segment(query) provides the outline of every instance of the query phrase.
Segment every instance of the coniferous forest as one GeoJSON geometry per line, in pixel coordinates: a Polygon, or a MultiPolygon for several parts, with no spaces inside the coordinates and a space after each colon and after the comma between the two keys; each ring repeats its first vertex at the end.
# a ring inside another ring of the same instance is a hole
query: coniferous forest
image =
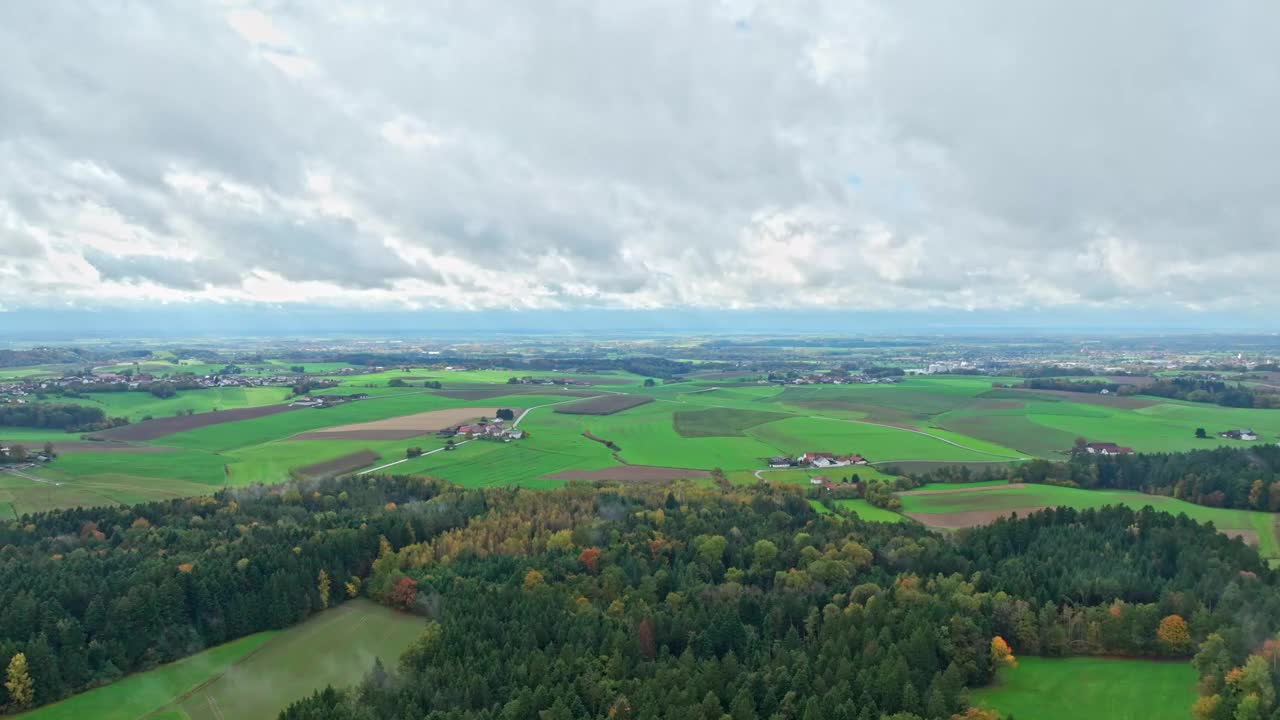
{"type": "Polygon", "coordinates": [[[929,719],[990,716],[968,706],[968,689],[990,683],[997,668],[1019,655],[1159,658],[1194,663],[1201,676],[1198,718],[1280,718],[1275,698],[1280,647],[1271,630],[1280,624],[1280,579],[1244,544],[1184,518],[1147,510],[1050,510],[945,537],[913,524],[874,524],[815,511],[796,490],[778,487],[723,489],[691,485],[616,487],[580,485],[546,493],[515,489],[463,490],[421,479],[379,476],[286,486],[124,508],[67,511],[28,517],[0,528],[0,594],[0,665],[23,654],[37,705],[262,629],[283,627],[360,594],[429,619],[426,630],[396,666],[377,665],[350,689],[329,689],[300,700],[281,715],[287,720],[663,718],[929,719]]]}

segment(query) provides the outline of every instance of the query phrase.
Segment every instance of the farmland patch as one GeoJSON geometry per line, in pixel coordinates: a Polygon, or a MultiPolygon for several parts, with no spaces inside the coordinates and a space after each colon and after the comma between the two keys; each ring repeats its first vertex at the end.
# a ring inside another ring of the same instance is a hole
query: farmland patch
{"type": "Polygon", "coordinates": [[[559,406],[555,409],[556,413],[565,414],[588,415],[611,415],[638,406],[653,402],[653,398],[639,395],[612,395],[594,398],[559,406]]]}
{"type": "Polygon", "coordinates": [[[710,408],[703,410],[680,411],[673,414],[675,432],[684,437],[727,437],[744,436],[746,429],[792,416],[784,413],[768,412],[720,408],[710,408]]]}
{"type": "MultiPolygon", "coordinates": [[[[465,407],[436,410],[366,422],[336,426],[313,431],[294,436],[292,440],[402,440],[434,432],[483,417],[493,418],[499,408],[485,407],[465,407]]],[[[520,408],[510,408],[518,415],[520,408]]]]}
{"type": "Polygon", "coordinates": [[[110,440],[129,441],[147,441],[173,434],[210,426],[264,417],[298,409],[287,405],[270,405],[258,407],[227,410],[176,417],[155,419],[95,433],[93,437],[110,440]]]}
{"type": "Polygon", "coordinates": [[[379,454],[371,450],[362,450],[325,461],[297,468],[293,472],[295,476],[305,478],[315,478],[330,477],[350,472],[370,465],[380,460],[379,454]]]}

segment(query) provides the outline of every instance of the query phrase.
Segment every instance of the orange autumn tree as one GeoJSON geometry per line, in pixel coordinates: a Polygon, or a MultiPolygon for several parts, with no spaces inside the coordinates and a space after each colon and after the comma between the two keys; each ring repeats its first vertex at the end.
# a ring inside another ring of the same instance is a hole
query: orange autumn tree
{"type": "Polygon", "coordinates": [[[1009,645],[1001,636],[996,636],[992,638],[990,649],[992,663],[995,668],[1003,667],[1016,668],[1017,663],[1009,645]]]}
{"type": "Polygon", "coordinates": [[[593,547],[588,547],[581,552],[578,559],[590,572],[595,572],[597,568],[597,564],[601,555],[600,549],[593,547]]]}
{"type": "Polygon", "coordinates": [[[1180,615],[1171,614],[1160,621],[1157,631],[1157,639],[1168,652],[1175,654],[1185,654],[1191,647],[1191,638],[1187,623],[1180,615]]]}

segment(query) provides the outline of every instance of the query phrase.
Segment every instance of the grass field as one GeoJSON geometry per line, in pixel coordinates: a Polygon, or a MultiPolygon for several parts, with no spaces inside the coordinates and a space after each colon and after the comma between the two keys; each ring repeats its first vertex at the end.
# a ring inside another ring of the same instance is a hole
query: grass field
{"type": "Polygon", "coordinates": [[[132,422],[138,422],[144,417],[171,417],[181,412],[203,413],[211,411],[287,403],[291,391],[282,387],[254,387],[250,388],[230,387],[180,391],[174,397],[161,399],[149,393],[135,392],[101,393],[90,394],[87,398],[50,400],[58,402],[69,402],[101,408],[108,417],[127,417],[132,422]]]}
{"type": "MultiPolygon", "coordinates": [[[[158,438],[147,443],[170,451],[156,454],[68,453],[37,475],[62,484],[43,487],[0,480],[0,503],[11,503],[17,512],[80,504],[156,499],[223,486],[284,481],[294,469],[365,450],[377,454],[379,465],[401,459],[407,446],[437,449],[444,443],[432,434],[397,441],[336,438],[290,441],[293,436],[326,428],[470,406],[534,408],[521,425],[531,436],[511,444],[470,443],[453,452],[437,453],[394,466],[394,471],[427,473],[468,486],[515,484],[539,488],[562,484],[544,476],[568,470],[594,470],[624,464],[725,471],[735,482],[752,483],[768,457],[814,451],[862,454],[880,466],[916,462],[969,463],[1015,462],[1025,456],[1059,458],[1077,436],[1129,445],[1140,450],[1177,450],[1243,442],[1194,439],[1194,428],[1254,427],[1266,438],[1280,436],[1280,411],[1234,409],[1145,398],[1119,405],[1100,396],[1069,397],[991,387],[999,378],[929,376],[890,385],[823,385],[782,387],[724,378],[643,387],[644,378],[623,373],[584,375],[533,373],[537,376],[593,383],[595,390],[578,387],[579,398],[565,395],[563,388],[505,384],[511,371],[451,371],[416,369],[336,377],[341,385],[330,393],[368,392],[375,397],[322,410],[302,410],[202,427],[158,438]],[[622,392],[655,400],[611,415],[572,415],[555,411],[598,391],[622,392]],[[445,391],[387,387],[393,378],[442,381],[445,391]],[[617,443],[616,455],[583,433],[617,443]]],[[[283,399],[283,388],[192,391],[166,401],[135,392],[93,397],[111,414],[165,416],[181,406],[201,410],[275,403],[283,399]]],[[[0,440],[29,444],[78,441],[78,436],[55,431],[0,428],[0,440]]],[[[1257,531],[1264,552],[1280,556],[1264,518],[1245,515],[1218,526],[1257,531]]],[[[766,473],[769,481],[805,482],[810,475],[800,471],[766,473]]],[[[972,501],[1045,503],[1042,498],[1016,496],[972,501]]],[[[856,470],[865,479],[881,479],[874,469],[856,470]]],[[[843,468],[816,473],[840,478],[843,468]]],[[[1144,497],[1133,502],[1159,504],[1161,499],[1144,497]]],[[[287,365],[268,363],[264,370],[287,369],[287,365]]],[[[308,370],[336,371],[336,363],[308,370]]]]}
{"type": "Polygon", "coordinates": [[[128,677],[113,683],[15,717],[24,720],[135,720],[145,717],[211,679],[220,675],[271,640],[276,632],[262,632],[216,647],[153,670],[128,677]]]}
{"type": "Polygon", "coordinates": [[[416,640],[424,624],[423,618],[403,614],[365,600],[355,600],[314,617],[306,622],[277,634],[256,652],[237,663],[212,682],[179,701],[177,708],[190,720],[272,720],[292,702],[328,685],[340,687],[355,683],[372,668],[375,657],[393,668],[401,654],[416,640]]]}
{"type": "Polygon", "coordinates": [[[1018,668],[1001,670],[995,687],[974,690],[971,695],[974,706],[990,708],[1020,720],[1074,720],[1079,717],[1094,720],[1190,720],[1190,705],[1196,700],[1196,672],[1189,662],[1162,662],[1135,660],[1084,658],[1049,659],[1023,656],[1018,659],[1018,668]]]}

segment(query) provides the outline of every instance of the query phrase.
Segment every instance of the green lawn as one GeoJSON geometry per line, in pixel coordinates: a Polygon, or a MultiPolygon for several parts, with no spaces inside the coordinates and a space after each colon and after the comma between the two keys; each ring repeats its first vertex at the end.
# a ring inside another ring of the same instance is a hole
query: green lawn
{"type": "Polygon", "coordinates": [[[190,720],[272,720],[292,702],[328,685],[339,687],[356,683],[371,669],[375,657],[394,668],[400,656],[418,637],[426,622],[421,618],[401,613],[365,600],[356,600],[316,616],[299,625],[280,632],[259,650],[198,691],[180,700],[180,708],[190,720]]]}
{"type": "Polygon", "coordinates": [[[145,717],[208,680],[221,674],[272,639],[276,632],[263,632],[233,641],[150,671],[130,676],[109,685],[91,690],[64,700],[14,717],[26,720],[134,720],[145,717]]]}
{"type": "Polygon", "coordinates": [[[1191,719],[1190,706],[1196,699],[1196,672],[1188,662],[1163,662],[1136,660],[1086,658],[1051,659],[1020,656],[1018,668],[1002,670],[995,686],[972,691],[972,703],[976,706],[994,709],[1020,720],[1075,720],[1080,717],[1095,720],[1186,720],[1191,719]]]}

